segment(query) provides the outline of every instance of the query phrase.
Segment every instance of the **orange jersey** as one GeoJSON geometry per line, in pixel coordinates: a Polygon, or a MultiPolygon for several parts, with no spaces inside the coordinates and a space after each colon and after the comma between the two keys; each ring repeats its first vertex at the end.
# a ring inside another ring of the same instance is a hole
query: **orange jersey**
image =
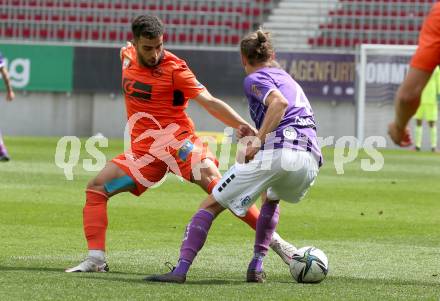
{"type": "Polygon", "coordinates": [[[418,48],[411,61],[411,66],[415,68],[423,70],[428,72],[432,72],[436,66],[440,64],[440,2],[436,2],[433,6],[428,16],[425,20],[421,31],[419,37],[419,43],[418,48]]]}
{"type": "Polygon", "coordinates": [[[122,86],[124,91],[127,114],[128,119],[132,128],[130,133],[132,152],[136,154],[141,155],[148,151],[148,147],[156,140],[144,134],[146,130],[154,130],[163,129],[172,124],[176,124],[178,129],[174,131],[173,137],[177,137],[181,134],[186,133],[192,133],[194,130],[194,125],[192,121],[185,112],[188,105],[188,100],[197,96],[205,89],[196,79],[194,75],[188,67],[185,61],[181,59],[169,52],[164,50],[163,56],[159,64],[154,67],[145,67],[138,64],[137,59],[136,51],[133,46],[129,46],[121,52],[122,66],[122,86]],[[147,137],[135,142],[142,134],[147,137]]]}

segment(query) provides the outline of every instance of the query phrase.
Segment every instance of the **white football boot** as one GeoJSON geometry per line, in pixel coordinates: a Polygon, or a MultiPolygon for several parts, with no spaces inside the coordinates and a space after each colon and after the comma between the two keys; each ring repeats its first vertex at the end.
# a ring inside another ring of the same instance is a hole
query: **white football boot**
{"type": "Polygon", "coordinates": [[[89,256],[82,262],[78,265],[74,267],[65,270],[65,272],[69,273],[76,272],[108,272],[109,268],[106,262],[96,258],[89,256]]]}
{"type": "Polygon", "coordinates": [[[293,255],[297,248],[281,238],[275,231],[269,246],[272,250],[276,252],[287,265],[290,265],[293,255]]]}

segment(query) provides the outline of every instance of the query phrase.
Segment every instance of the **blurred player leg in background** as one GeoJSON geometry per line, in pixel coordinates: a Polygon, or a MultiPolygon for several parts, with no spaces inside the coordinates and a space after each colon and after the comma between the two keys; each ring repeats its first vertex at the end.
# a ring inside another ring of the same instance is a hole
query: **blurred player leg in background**
{"type": "MultiPolygon", "coordinates": [[[[0,52],[0,73],[3,79],[7,91],[6,98],[7,101],[12,101],[15,97],[10,80],[8,71],[7,71],[5,62],[4,58],[0,52]]],[[[0,162],[3,161],[3,162],[8,161],[10,160],[6,147],[4,143],[3,138],[1,132],[0,133],[0,162]]]]}
{"type": "Polygon", "coordinates": [[[419,107],[415,115],[416,122],[415,139],[415,150],[420,151],[422,145],[423,135],[423,120],[427,121],[429,126],[430,134],[431,150],[435,153],[437,146],[437,129],[436,124],[438,117],[438,106],[437,102],[439,98],[440,92],[440,68],[436,67],[428,82],[424,88],[421,95],[421,102],[419,107]]]}
{"type": "MultiPolygon", "coordinates": [[[[415,138],[415,149],[416,151],[420,151],[421,149],[423,134],[423,126],[422,119],[418,118],[417,113],[416,114],[416,119],[415,138]]],[[[418,112],[420,111],[421,107],[419,107],[418,112]]]]}
{"type": "Polygon", "coordinates": [[[428,124],[430,128],[430,132],[431,150],[433,152],[437,152],[437,137],[438,133],[437,129],[437,125],[436,121],[428,121],[428,124]]]}
{"type": "Polygon", "coordinates": [[[0,132],[0,161],[9,161],[9,158],[7,150],[5,145],[3,139],[1,131],[0,132]]]}

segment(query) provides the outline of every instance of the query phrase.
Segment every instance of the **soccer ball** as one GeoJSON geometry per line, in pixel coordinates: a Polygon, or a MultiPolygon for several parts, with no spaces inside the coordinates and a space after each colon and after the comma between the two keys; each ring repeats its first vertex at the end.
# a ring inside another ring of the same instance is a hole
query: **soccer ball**
{"type": "Polygon", "coordinates": [[[322,281],[326,276],[328,272],[328,261],[327,257],[322,250],[316,248],[311,246],[307,246],[309,247],[304,247],[297,250],[294,252],[290,266],[290,271],[294,279],[299,283],[317,283],[322,281]]]}

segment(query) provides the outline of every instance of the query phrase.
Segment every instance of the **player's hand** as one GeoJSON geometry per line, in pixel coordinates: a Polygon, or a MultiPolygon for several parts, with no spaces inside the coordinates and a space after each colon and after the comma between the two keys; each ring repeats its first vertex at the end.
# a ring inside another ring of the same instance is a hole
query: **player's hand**
{"type": "Polygon", "coordinates": [[[254,158],[255,154],[259,151],[261,147],[261,143],[258,137],[254,136],[246,136],[241,139],[238,142],[236,161],[240,164],[248,163],[250,161],[254,158]]]}
{"type": "Polygon", "coordinates": [[[129,41],[127,41],[126,44],[126,46],[125,46],[120,49],[120,57],[122,61],[124,53],[128,48],[129,48],[133,46],[131,42],[129,41]]]}
{"type": "Polygon", "coordinates": [[[409,128],[407,127],[403,128],[399,128],[394,121],[388,125],[388,133],[390,137],[393,141],[396,144],[402,147],[407,147],[411,145],[412,145],[411,137],[409,128]]]}
{"type": "Polygon", "coordinates": [[[253,160],[255,156],[258,152],[260,149],[259,145],[258,147],[257,147],[250,145],[249,145],[246,150],[245,159],[245,163],[247,163],[252,160],[253,160]]]}
{"type": "Polygon", "coordinates": [[[252,136],[256,136],[257,132],[257,130],[249,125],[240,125],[236,133],[237,139],[242,139],[243,137],[252,136]]]}
{"type": "Polygon", "coordinates": [[[6,96],[6,100],[8,101],[12,101],[15,97],[15,93],[13,91],[9,91],[6,96]]]}

